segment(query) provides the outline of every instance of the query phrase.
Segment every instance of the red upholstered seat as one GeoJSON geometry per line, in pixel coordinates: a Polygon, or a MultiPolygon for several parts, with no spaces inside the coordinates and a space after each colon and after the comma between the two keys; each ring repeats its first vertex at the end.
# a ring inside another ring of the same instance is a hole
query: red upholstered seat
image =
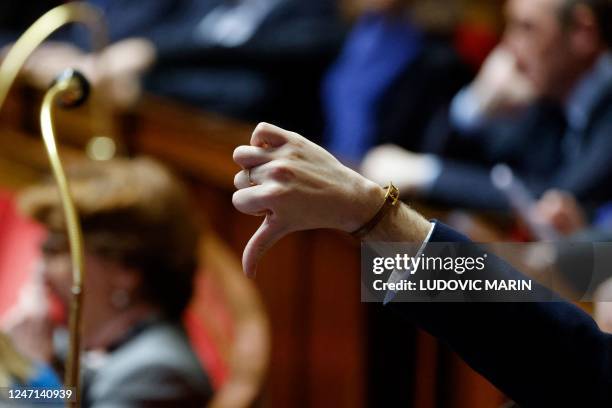
{"type": "Polygon", "coordinates": [[[44,230],[38,225],[20,215],[11,194],[0,190],[0,316],[4,315],[15,302],[22,286],[28,280],[40,257],[39,244],[44,235],[44,230]]]}

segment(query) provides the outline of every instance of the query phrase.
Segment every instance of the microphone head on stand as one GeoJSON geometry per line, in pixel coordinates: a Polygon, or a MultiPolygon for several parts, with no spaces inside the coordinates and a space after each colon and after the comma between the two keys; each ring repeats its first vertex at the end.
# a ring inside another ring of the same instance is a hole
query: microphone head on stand
{"type": "Polygon", "coordinates": [[[67,69],[60,74],[52,83],[49,88],[52,88],[59,85],[63,86],[64,89],[61,95],[58,99],[60,106],[66,109],[71,109],[82,105],[86,101],[89,96],[91,91],[91,87],[89,82],[82,73],[74,69],[67,69]]]}

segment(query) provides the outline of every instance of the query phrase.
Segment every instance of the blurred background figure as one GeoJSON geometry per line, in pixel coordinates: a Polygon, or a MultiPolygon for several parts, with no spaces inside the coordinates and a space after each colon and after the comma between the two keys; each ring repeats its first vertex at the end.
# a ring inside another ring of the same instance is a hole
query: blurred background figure
{"type": "MultiPolygon", "coordinates": [[[[208,376],[193,351],[182,326],[183,313],[191,299],[196,269],[197,224],[183,187],[165,168],[152,159],[138,158],[79,164],[71,169],[72,191],[82,221],[86,253],[86,278],[84,283],[87,293],[83,307],[83,345],[86,351],[84,358],[83,406],[174,406],[201,407],[210,399],[212,391],[208,376]]],[[[31,296],[39,287],[27,291],[11,312],[6,324],[11,335],[23,354],[35,360],[50,363],[64,360],[67,345],[60,331],[70,298],[71,266],[61,207],[54,184],[50,182],[29,188],[20,197],[24,211],[47,227],[48,235],[43,245],[44,259],[40,281],[56,301],[57,308],[45,307],[45,295],[31,296]]]]}
{"type": "Polygon", "coordinates": [[[323,103],[326,115],[326,144],[337,156],[356,165],[371,147],[383,143],[395,143],[409,149],[420,149],[423,144],[432,142],[425,138],[426,130],[437,113],[449,103],[452,97],[470,78],[470,70],[461,59],[452,44],[454,31],[459,19],[459,5],[452,1],[431,1],[390,0],[386,1],[360,1],[352,10],[357,16],[342,52],[323,82],[323,103]]]}
{"type": "MultiPolygon", "coordinates": [[[[276,0],[192,1],[173,17],[166,16],[163,24],[153,29],[147,36],[157,48],[158,63],[147,79],[147,89],[160,94],[179,98],[206,109],[243,119],[255,121],[263,119],[292,124],[312,135],[320,134],[321,120],[318,86],[323,72],[337,52],[341,42],[344,29],[340,21],[335,1],[325,0],[304,1],[298,0],[276,0]]],[[[132,2],[135,9],[140,10],[140,2],[132,2]]]]}
{"type": "MultiPolygon", "coordinates": [[[[102,9],[109,25],[112,46],[100,57],[109,77],[113,79],[119,101],[125,105],[133,103],[138,94],[138,79],[145,71],[149,71],[144,81],[145,90],[184,101],[204,109],[240,119],[256,121],[263,120],[274,121],[314,135],[319,134],[322,120],[318,100],[318,85],[323,72],[339,48],[344,30],[335,2],[327,0],[302,1],[298,0],[153,0],[143,7],[142,2],[131,0],[91,0],[90,3],[102,9]]],[[[56,41],[42,48],[31,58],[26,72],[44,87],[62,67],[75,66],[88,73],[93,71],[90,67],[101,61],[85,53],[89,36],[81,27],[75,27],[52,38],[56,41]]],[[[51,1],[38,1],[35,12],[22,13],[24,6],[16,4],[5,5],[7,18],[18,14],[25,25],[0,23],[2,27],[16,28],[16,32],[3,34],[0,39],[15,39],[31,22],[29,16],[51,6],[51,1]]]]}
{"type": "Polygon", "coordinates": [[[507,199],[490,181],[490,170],[496,163],[507,163],[524,182],[532,194],[538,197],[550,188],[559,188],[574,194],[579,201],[600,203],[610,198],[610,177],[612,173],[612,91],[612,57],[610,53],[612,17],[610,2],[603,0],[578,1],[568,0],[509,0],[506,6],[507,25],[502,44],[492,53],[474,82],[455,97],[439,128],[448,128],[446,146],[437,156],[416,154],[393,146],[384,146],[372,151],[364,160],[363,173],[377,181],[393,179],[407,192],[417,194],[432,200],[460,207],[487,209],[508,209],[507,199]]]}
{"type": "Polygon", "coordinates": [[[606,203],[597,208],[583,208],[574,196],[564,191],[552,190],[545,193],[533,208],[534,214],[541,222],[552,226],[564,237],[559,246],[558,253],[555,260],[556,266],[575,291],[594,301],[594,318],[602,330],[612,333],[612,271],[609,266],[612,261],[612,203],[606,203]]]}

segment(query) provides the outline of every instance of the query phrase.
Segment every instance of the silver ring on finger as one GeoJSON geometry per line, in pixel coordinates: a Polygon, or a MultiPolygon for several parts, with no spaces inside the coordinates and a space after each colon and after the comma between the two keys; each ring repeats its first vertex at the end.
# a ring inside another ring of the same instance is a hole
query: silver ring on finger
{"type": "Polygon", "coordinates": [[[257,184],[252,180],[251,175],[251,169],[246,169],[247,176],[250,186],[254,186],[257,184]]]}

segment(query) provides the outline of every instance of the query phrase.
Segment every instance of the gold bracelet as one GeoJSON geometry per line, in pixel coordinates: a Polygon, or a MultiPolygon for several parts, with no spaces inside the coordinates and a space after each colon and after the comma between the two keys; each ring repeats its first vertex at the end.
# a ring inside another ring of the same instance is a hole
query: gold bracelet
{"type": "Polygon", "coordinates": [[[384,201],[379,209],[372,219],[350,235],[361,240],[363,238],[376,227],[389,211],[389,210],[397,205],[399,201],[400,193],[399,189],[392,184],[394,183],[388,183],[390,184],[384,188],[387,190],[385,196],[384,201]]]}

